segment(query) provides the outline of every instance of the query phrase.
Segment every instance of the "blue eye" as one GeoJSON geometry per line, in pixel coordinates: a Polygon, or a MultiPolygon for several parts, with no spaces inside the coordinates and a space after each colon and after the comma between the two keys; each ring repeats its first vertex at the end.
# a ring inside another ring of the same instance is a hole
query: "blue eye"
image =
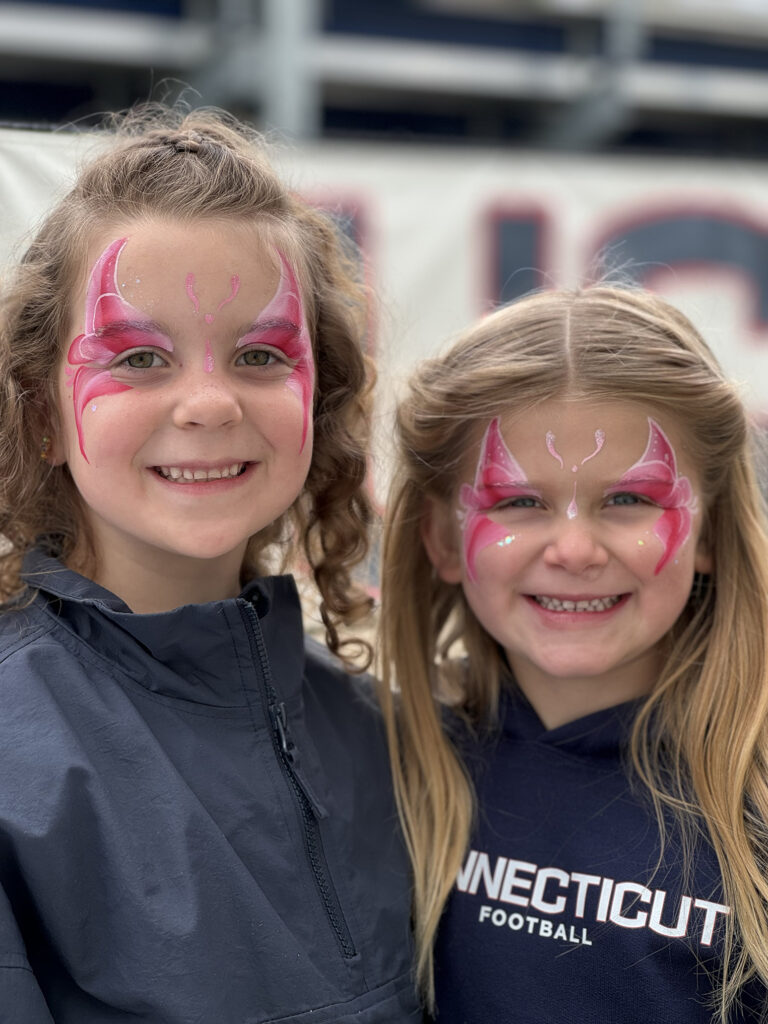
{"type": "Polygon", "coordinates": [[[622,492],[611,495],[607,500],[608,506],[634,506],[648,503],[642,496],[629,492],[622,492]]]}
{"type": "Polygon", "coordinates": [[[541,503],[539,499],[532,496],[517,496],[504,499],[494,506],[494,510],[499,510],[509,508],[521,508],[526,509],[540,507],[541,503]]]}

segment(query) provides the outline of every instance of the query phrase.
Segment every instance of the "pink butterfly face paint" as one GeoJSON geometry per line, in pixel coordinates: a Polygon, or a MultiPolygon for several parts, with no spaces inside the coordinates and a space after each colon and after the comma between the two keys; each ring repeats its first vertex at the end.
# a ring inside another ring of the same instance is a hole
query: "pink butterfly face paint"
{"type": "Polygon", "coordinates": [[[477,578],[476,563],[478,551],[494,543],[505,546],[513,540],[506,527],[493,521],[487,512],[505,498],[522,497],[541,497],[540,493],[530,488],[526,474],[505,444],[497,417],[491,421],[483,437],[473,485],[463,484],[459,495],[463,533],[464,558],[469,578],[474,582],[477,578]]]}
{"type": "Polygon", "coordinates": [[[693,514],[698,506],[688,477],[678,475],[674,449],[659,425],[649,416],[649,436],[645,451],[639,460],[628,469],[617,483],[608,490],[607,494],[615,494],[625,490],[645,497],[664,510],[653,527],[653,532],[663,546],[663,553],[654,570],[656,576],[673,559],[690,534],[693,514]]]}
{"type": "Polygon", "coordinates": [[[131,385],[115,380],[109,366],[120,353],[149,345],[171,352],[174,346],[159,330],[149,317],[124,300],[119,290],[117,275],[118,259],[128,239],[122,238],[114,241],[106,248],[93,267],[86,292],[84,333],[72,340],[67,356],[68,383],[72,390],[78,439],[81,453],[87,462],[83,432],[83,414],[88,404],[98,397],[130,390],[131,385]]]}
{"type": "Polygon", "coordinates": [[[281,274],[276,293],[245,336],[238,340],[236,348],[260,343],[282,352],[294,365],[285,385],[298,396],[302,404],[303,422],[300,451],[304,449],[312,406],[315,371],[311,340],[305,320],[298,283],[291,267],[283,255],[278,251],[281,267],[281,274]]]}

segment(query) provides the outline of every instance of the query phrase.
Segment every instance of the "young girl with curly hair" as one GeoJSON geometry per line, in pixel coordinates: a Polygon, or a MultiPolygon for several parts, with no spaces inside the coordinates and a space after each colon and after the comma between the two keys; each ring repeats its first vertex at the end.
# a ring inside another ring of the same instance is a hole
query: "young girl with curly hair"
{"type": "Polygon", "coordinates": [[[259,137],[224,114],[144,111],[128,115],[43,223],[3,294],[0,309],[0,597],[0,1007],[14,1024],[83,1024],[141,1020],[158,1024],[418,1020],[409,953],[409,877],[392,798],[384,732],[365,692],[330,655],[306,645],[294,581],[269,570],[300,553],[315,577],[330,649],[344,655],[339,626],[359,619],[369,602],[350,577],[366,549],[369,505],[364,486],[371,381],[363,349],[365,298],[332,223],[291,194],[273,171],[259,137]]]}

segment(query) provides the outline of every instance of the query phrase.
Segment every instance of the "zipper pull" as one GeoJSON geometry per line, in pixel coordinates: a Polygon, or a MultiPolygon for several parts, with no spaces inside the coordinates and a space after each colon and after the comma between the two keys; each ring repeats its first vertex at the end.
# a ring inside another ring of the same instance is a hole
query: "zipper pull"
{"type": "Polygon", "coordinates": [[[328,816],[327,810],[314,792],[314,788],[301,770],[297,748],[290,736],[288,724],[288,719],[285,702],[270,705],[270,714],[281,752],[284,757],[289,771],[317,818],[321,819],[328,816]]]}
{"type": "Polygon", "coordinates": [[[277,734],[281,752],[292,765],[294,761],[294,756],[293,752],[295,748],[289,734],[286,708],[284,702],[280,702],[279,704],[271,706],[270,710],[274,728],[277,734]]]}

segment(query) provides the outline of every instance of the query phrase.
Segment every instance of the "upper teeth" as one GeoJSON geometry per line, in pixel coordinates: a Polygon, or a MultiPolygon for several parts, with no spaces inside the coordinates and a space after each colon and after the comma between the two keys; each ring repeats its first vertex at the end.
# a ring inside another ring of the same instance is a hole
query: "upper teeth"
{"type": "Polygon", "coordinates": [[[579,601],[563,600],[552,597],[535,595],[534,600],[547,610],[571,612],[591,612],[608,610],[620,600],[620,595],[579,601]]]}
{"type": "Polygon", "coordinates": [[[161,466],[156,468],[160,475],[178,482],[192,482],[212,480],[237,476],[243,470],[245,463],[234,463],[229,465],[208,470],[161,466]]]}

